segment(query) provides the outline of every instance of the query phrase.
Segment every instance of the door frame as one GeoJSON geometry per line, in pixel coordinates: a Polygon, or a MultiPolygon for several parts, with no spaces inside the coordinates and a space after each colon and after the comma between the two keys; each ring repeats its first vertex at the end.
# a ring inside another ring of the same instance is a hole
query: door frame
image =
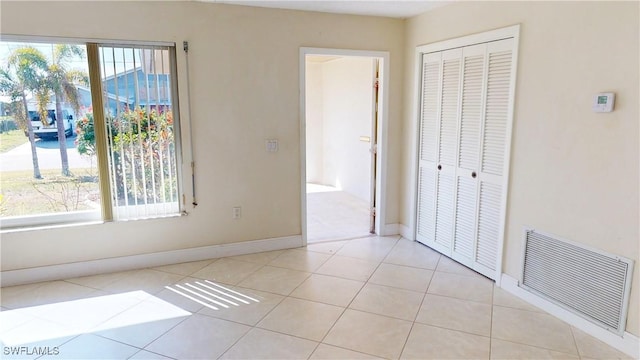
{"type": "Polygon", "coordinates": [[[301,47],[299,52],[300,104],[300,154],[301,210],[301,225],[302,247],[307,245],[307,200],[306,175],[306,55],[313,55],[377,58],[381,61],[380,72],[380,78],[379,115],[377,127],[377,151],[375,175],[376,194],[375,199],[376,206],[375,233],[380,236],[386,235],[385,227],[386,212],[387,154],[388,112],[389,95],[390,53],[385,51],[352,50],[346,49],[301,47]]]}
{"type": "Polygon", "coordinates": [[[420,121],[422,66],[422,60],[423,54],[440,51],[510,38],[514,39],[511,75],[512,79],[510,92],[514,95],[509,101],[508,118],[505,143],[505,154],[503,170],[502,200],[500,214],[500,228],[498,238],[495,283],[500,286],[502,274],[506,224],[506,213],[509,188],[511,152],[513,133],[514,104],[515,100],[515,89],[517,81],[517,70],[519,46],[520,24],[511,26],[418,46],[415,50],[414,79],[414,90],[411,128],[410,131],[416,135],[412,137],[413,145],[410,149],[413,149],[411,162],[412,166],[410,181],[411,190],[410,195],[411,213],[410,213],[408,234],[411,240],[415,241],[417,237],[418,188],[420,141],[420,121]]]}

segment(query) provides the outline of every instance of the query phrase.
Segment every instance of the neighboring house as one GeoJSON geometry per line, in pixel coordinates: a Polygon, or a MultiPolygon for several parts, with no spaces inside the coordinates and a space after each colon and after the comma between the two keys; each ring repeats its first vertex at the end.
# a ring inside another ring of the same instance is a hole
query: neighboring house
{"type": "MultiPolygon", "coordinates": [[[[126,98],[122,96],[118,97],[114,94],[107,92],[107,101],[103,100],[106,108],[107,108],[109,113],[114,114],[116,113],[118,108],[122,109],[128,106],[130,107],[134,105],[126,98]]],[[[90,88],[78,85],[75,87],[77,87],[79,94],[80,104],[81,108],[78,115],[83,115],[91,107],[92,103],[90,88]]]]}
{"type": "Polygon", "coordinates": [[[128,70],[105,78],[103,81],[104,90],[110,95],[110,102],[109,109],[114,112],[115,108],[111,104],[111,99],[120,99],[119,103],[122,105],[126,103],[130,108],[141,107],[148,107],[151,109],[163,109],[170,104],[170,98],[171,94],[166,90],[171,88],[168,83],[170,75],[164,74],[158,74],[146,71],[144,67],[138,67],[132,70],[128,70]],[[136,83],[139,90],[136,93],[136,83]]]}

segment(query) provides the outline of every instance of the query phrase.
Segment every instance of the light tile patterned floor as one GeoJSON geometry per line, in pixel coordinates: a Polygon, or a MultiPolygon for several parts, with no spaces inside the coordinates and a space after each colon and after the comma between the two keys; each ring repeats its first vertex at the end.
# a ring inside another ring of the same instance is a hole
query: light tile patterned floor
{"type": "Polygon", "coordinates": [[[133,271],[4,288],[1,293],[0,338],[3,344],[3,358],[56,359],[211,359],[430,359],[615,359],[628,357],[597,340],[494,286],[493,282],[418,243],[394,237],[369,237],[353,240],[312,244],[305,248],[194,262],[133,271]],[[22,354],[7,354],[13,350],[22,354]]]}
{"type": "Polygon", "coordinates": [[[369,203],[353,195],[330,186],[307,183],[307,238],[310,243],[348,239],[365,236],[369,235],[370,227],[369,203]]]}

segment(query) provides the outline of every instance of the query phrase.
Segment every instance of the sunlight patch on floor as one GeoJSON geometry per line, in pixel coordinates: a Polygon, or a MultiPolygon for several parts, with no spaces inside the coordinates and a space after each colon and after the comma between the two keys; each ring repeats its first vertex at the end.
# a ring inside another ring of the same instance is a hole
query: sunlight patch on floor
{"type": "Polygon", "coordinates": [[[7,346],[12,346],[35,343],[56,339],[74,336],[93,331],[99,331],[175,318],[190,316],[191,313],[143,291],[134,291],[125,293],[101,296],[4,311],[0,312],[0,322],[8,328],[0,333],[0,342],[7,346]],[[125,311],[134,307],[139,307],[134,317],[130,314],[122,316],[125,311]],[[22,321],[20,325],[13,327],[7,324],[22,321]]]}

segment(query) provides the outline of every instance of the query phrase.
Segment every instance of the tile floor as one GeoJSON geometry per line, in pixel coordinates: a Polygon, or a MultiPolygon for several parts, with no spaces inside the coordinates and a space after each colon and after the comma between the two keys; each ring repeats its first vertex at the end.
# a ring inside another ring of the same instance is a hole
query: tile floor
{"type": "Polygon", "coordinates": [[[338,190],[334,187],[308,183],[307,186],[307,238],[309,243],[314,243],[326,241],[331,241],[354,238],[368,235],[370,228],[369,206],[368,202],[346,192],[338,190]]]}
{"type": "Polygon", "coordinates": [[[465,268],[422,245],[396,237],[368,237],[354,240],[314,244],[304,248],[201,261],[140,270],[4,288],[1,293],[0,338],[3,344],[3,358],[82,359],[290,359],[453,359],[618,359],[626,356],[559,320],[495,287],[493,282],[465,268]]]}

